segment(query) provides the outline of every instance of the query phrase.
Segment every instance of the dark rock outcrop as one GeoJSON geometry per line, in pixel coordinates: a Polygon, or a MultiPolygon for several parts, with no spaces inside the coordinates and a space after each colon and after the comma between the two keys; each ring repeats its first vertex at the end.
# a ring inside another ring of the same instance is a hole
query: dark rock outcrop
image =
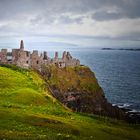
{"type": "Polygon", "coordinates": [[[111,103],[107,102],[106,98],[103,96],[98,96],[92,97],[83,92],[75,91],[69,91],[65,92],[63,96],[62,97],[62,93],[58,90],[51,88],[53,92],[53,95],[65,105],[75,111],[79,112],[90,113],[99,115],[103,116],[107,116],[119,119],[125,119],[126,117],[126,115],[124,111],[120,109],[116,106],[114,108],[111,103]]]}
{"type": "Polygon", "coordinates": [[[98,115],[107,116],[119,119],[125,119],[126,115],[124,111],[115,106],[115,107],[110,104],[105,97],[104,93],[102,89],[99,85],[97,80],[94,74],[89,68],[84,66],[74,67],[69,67],[62,69],[60,69],[54,66],[50,66],[45,69],[42,69],[42,75],[46,81],[51,90],[53,95],[65,105],[75,111],[87,113],[98,114],[98,115]],[[51,76],[48,77],[48,73],[50,73],[51,71],[51,76]]]}

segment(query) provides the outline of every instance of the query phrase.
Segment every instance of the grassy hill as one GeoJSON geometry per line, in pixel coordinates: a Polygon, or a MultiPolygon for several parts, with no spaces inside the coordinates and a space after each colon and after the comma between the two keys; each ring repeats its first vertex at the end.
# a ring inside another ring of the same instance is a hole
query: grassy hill
{"type": "Polygon", "coordinates": [[[101,117],[93,115],[83,114],[73,112],[69,109],[65,107],[53,97],[51,95],[47,88],[46,88],[44,80],[35,72],[31,70],[25,70],[18,68],[13,68],[0,67],[0,139],[20,139],[18,140],[27,139],[62,140],[91,140],[89,139],[98,140],[103,140],[101,139],[108,140],[136,140],[140,139],[139,131],[140,127],[139,125],[126,124],[125,122],[115,120],[105,117],[101,117]]]}

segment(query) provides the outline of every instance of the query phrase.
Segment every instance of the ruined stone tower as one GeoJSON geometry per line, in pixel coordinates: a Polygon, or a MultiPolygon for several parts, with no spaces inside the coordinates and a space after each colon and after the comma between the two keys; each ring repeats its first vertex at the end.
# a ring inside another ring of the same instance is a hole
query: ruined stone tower
{"type": "Polygon", "coordinates": [[[24,50],[24,45],[23,40],[21,40],[20,45],[20,50],[24,50]]]}
{"type": "Polygon", "coordinates": [[[58,59],[58,52],[55,52],[55,56],[54,59],[58,59]]]}

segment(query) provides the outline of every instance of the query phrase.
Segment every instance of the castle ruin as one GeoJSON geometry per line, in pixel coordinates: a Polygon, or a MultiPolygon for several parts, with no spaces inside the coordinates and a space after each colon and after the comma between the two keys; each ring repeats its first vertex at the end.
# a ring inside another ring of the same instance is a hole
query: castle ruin
{"type": "Polygon", "coordinates": [[[30,51],[24,50],[24,44],[22,39],[20,43],[20,48],[18,49],[12,49],[12,51],[10,52],[7,51],[7,49],[1,49],[0,54],[0,64],[14,64],[20,67],[25,68],[31,68],[40,69],[42,65],[49,65],[53,64],[60,68],[63,68],[68,66],[72,66],[72,67],[80,65],[80,61],[78,59],[72,58],[71,54],[68,52],[64,51],[62,57],[63,58],[59,58],[58,56],[58,52],[55,52],[55,54],[54,58],[52,58],[48,57],[47,53],[45,50],[43,53],[39,54],[40,53],[36,50],[33,50],[32,54],[30,51]]]}

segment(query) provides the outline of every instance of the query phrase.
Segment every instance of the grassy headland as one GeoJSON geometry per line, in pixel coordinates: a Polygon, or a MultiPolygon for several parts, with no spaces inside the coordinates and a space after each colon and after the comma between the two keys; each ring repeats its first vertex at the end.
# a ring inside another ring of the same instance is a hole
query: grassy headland
{"type": "MultiPolygon", "coordinates": [[[[139,131],[140,127],[139,125],[131,125],[124,122],[113,119],[91,115],[79,113],[75,113],[69,109],[63,106],[58,100],[53,97],[47,88],[45,81],[41,78],[39,74],[32,70],[25,70],[16,68],[14,69],[12,68],[0,67],[0,139],[28,139],[63,140],[87,140],[91,139],[96,140],[103,140],[101,139],[108,140],[136,140],[140,139],[139,131]]],[[[56,83],[55,79],[49,82],[56,83]]],[[[91,87],[88,88],[92,91],[91,87]]]]}

